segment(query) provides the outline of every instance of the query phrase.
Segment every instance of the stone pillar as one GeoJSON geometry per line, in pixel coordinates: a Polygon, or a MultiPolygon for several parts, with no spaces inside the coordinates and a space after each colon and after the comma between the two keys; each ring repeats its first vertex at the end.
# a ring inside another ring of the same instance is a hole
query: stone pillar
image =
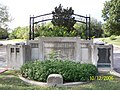
{"type": "Polygon", "coordinates": [[[19,69],[20,69],[20,68],[25,62],[30,60],[31,59],[30,56],[31,51],[30,53],[30,47],[27,45],[7,45],[7,67],[12,69],[16,69],[14,70],[19,69]]]}
{"type": "Polygon", "coordinates": [[[78,38],[76,38],[76,46],[74,46],[75,48],[76,53],[75,51],[76,57],[76,62],[80,62],[81,60],[81,48],[80,39],[78,38]]]}

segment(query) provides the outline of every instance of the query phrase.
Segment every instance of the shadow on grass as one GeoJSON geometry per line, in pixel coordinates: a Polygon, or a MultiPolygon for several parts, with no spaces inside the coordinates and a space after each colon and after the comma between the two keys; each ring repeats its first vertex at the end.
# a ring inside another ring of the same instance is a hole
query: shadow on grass
{"type": "Polygon", "coordinates": [[[5,76],[7,77],[1,77],[0,80],[0,85],[8,85],[21,86],[26,86],[27,87],[29,85],[27,84],[19,79],[20,78],[13,76],[15,77],[7,76],[9,77],[5,76]]]}

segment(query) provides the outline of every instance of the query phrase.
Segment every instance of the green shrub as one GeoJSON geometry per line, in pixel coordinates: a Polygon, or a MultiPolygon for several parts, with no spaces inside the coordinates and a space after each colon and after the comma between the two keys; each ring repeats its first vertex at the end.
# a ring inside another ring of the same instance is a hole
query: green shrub
{"type": "Polygon", "coordinates": [[[43,26],[39,26],[37,30],[35,32],[35,37],[43,36],[46,37],[73,37],[78,35],[77,31],[75,30],[71,30],[69,33],[68,30],[66,27],[62,26],[58,27],[60,26],[49,27],[51,26],[47,26],[41,25],[43,26]]]}
{"type": "Polygon", "coordinates": [[[21,68],[21,73],[23,77],[34,80],[39,81],[41,81],[46,82],[48,75],[53,74],[61,74],[63,76],[64,82],[71,82],[84,81],[88,81],[90,77],[91,76],[95,76],[97,73],[98,72],[96,67],[94,65],[90,64],[82,64],[66,60],[65,61],[59,60],[46,60],[44,61],[37,61],[31,62],[24,64],[21,68]]]}
{"type": "Polygon", "coordinates": [[[110,40],[116,40],[117,39],[115,35],[111,35],[110,38],[110,40]]]}

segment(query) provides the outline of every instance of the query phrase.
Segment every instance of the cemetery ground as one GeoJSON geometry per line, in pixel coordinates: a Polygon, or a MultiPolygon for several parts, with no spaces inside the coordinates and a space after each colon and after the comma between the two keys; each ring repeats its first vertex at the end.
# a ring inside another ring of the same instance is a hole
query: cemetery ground
{"type": "MultiPolygon", "coordinates": [[[[30,85],[26,83],[19,79],[18,74],[19,76],[19,71],[7,71],[1,74],[0,75],[0,90],[119,90],[120,86],[120,78],[119,78],[115,76],[113,76],[113,80],[95,80],[90,82],[86,84],[76,86],[62,87],[44,87],[32,85],[30,85]]],[[[105,75],[109,75],[110,77],[110,74],[99,74],[100,76],[105,75]]]]}
{"type": "MultiPolygon", "coordinates": [[[[1,74],[0,75],[0,90],[119,90],[120,86],[120,78],[109,74],[110,73],[104,74],[99,74],[100,76],[104,75],[103,76],[107,75],[108,76],[113,76],[113,80],[95,80],[90,82],[86,84],[76,86],[68,87],[44,87],[32,85],[28,85],[30,84],[23,82],[25,81],[20,80],[18,76],[20,74],[19,71],[7,71],[1,74]]],[[[117,49],[116,51],[119,49],[115,48],[117,49]]]]}
{"type": "MultiPolygon", "coordinates": [[[[20,80],[18,75],[20,74],[19,71],[7,71],[5,72],[0,74],[0,90],[119,90],[120,86],[120,78],[109,74],[110,73],[104,74],[98,74],[101,76],[103,75],[104,76],[106,75],[113,76],[113,80],[95,80],[90,82],[86,84],[76,86],[68,87],[44,87],[32,85],[28,85],[30,84],[24,82],[21,80],[20,80]]],[[[105,42],[113,44],[120,46],[120,37],[116,37],[118,38],[115,40],[110,40],[109,38],[105,38],[104,42],[105,42]]],[[[18,40],[14,40],[15,42],[18,40]]],[[[116,50],[117,51],[118,51],[117,47],[116,50]]],[[[11,40],[10,42],[12,42],[11,40]]]]}

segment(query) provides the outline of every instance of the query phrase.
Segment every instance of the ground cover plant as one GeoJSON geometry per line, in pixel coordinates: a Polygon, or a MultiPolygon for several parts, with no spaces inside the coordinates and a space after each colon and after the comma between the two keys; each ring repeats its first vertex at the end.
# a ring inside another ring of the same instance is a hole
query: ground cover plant
{"type": "Polygon", "coordinates": [[[96,67],[94,65],[90,64],[82,64],[74,62],[68,60],[62,61],[64,60],[46,60],[44,61],[39,61],[29,62],[25,64],[21,67],[21,73],[23,77],[34,80],[39,81],[46,82],[48,75],[53,74],[61,74],[63,77],[64,82],[71,82],[84,81],[88,81],[90,78],[90,76],[95,76],[97,73],[98,72],[96,67]]]}

